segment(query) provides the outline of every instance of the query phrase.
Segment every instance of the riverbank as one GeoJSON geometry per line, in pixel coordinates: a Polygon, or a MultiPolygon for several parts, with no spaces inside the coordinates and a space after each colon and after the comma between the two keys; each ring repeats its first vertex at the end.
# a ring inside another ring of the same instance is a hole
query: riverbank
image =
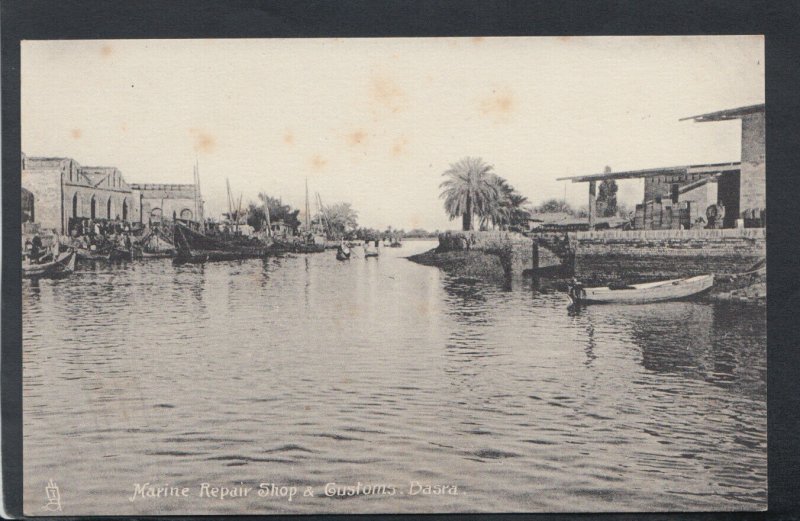
{"type": "Polygon", "coordinates": [[[407,257],[410,261],[420,264],[439,268],[451,275],[462,278],[471,278],[484,280],[501,281],[506,280],[506,271],[499,256],[475,250],[447,251],[442,252],[435,248],[426,252],[407,257]]]}
{"type": "Polygon", "coordinates": [[[622,282],[629,284],[679,278],[710,273],[716,276],[715,286],[706,296],[712,300],[766,302],[766,276],[764,272],[754,272],[754,266],[762,266],[766,255],[766,237],[763,229],[728,229],[722,230],[653,230],[590,232],[525,236],[508,232],[451,232],[440,235],[438,247],[427,252],[409,257],[411,261],[438,268],[460,277],[502,281],[519,274],[566,280],[574,276],[588,286],[601,286],[622,282]]]}

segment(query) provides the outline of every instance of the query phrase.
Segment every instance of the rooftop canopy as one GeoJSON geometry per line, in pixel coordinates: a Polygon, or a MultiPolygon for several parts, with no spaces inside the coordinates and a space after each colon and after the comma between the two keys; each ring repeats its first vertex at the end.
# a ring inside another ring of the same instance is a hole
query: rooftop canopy
{"type": "Polygon", "coordinates": [[[726,120],[739,119],[747,115],[765,111],[765,103],[730,109],[704,114],[682,118],[679,121],[683,121],[692,119],[696,122],[721,121],[726,120]]]}
{"type": "Polygon", "coordinates": [[[712,174],[740,170],[741,166],[740,162],[726,163],[695,165],[666,167],[618,172],[601,173],[578,176],[557,178],[558,181],[569,180],[574,183],[583,182],[623,179],[632,179],[652,177],[664,175],[699,174],[712,174]]]}

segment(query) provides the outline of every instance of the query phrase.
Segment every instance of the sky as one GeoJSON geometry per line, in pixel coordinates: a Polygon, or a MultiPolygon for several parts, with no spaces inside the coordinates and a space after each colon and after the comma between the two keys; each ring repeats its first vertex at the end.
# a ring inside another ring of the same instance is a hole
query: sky
{"type": "MultiPolygon", "coordinates": [[[[443,171],[464,156],[481,157],[534,204],[555,197],[578,207],[588,204],[588,184],[556,181],[559,177],[599,173],[608,165],[613,171],[740,160],[740,123],[736,121],[705,123],[678,120],[693,115],[764,102],[764,39],[760,36],[649,37],[587,37],[151,40],[27,41],[22,44],[22,150],[29,156],[71,157],[84,166],[117,166],[129,183],[191,183],[196,160],[208,217],[227,211],[226,178],[235,196],[247,203],[263,191],[299,208],[304,206],[306,178],[312,199],[319,193],[323,203],[348,202],[358,211],[360,226],[454,230],[461,222],[447,219],[439,194],[443,171]]],[[[619,201],[632,206],[642,198],[641,181],[620,182],[619,201]]]]}

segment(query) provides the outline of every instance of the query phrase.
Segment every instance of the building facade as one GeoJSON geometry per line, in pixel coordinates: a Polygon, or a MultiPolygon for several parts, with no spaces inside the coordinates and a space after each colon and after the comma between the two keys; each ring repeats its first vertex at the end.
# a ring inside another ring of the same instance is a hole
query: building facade
{"type": "Polygon", "coordinates": [[[739,197],[739,208],[737,214],[741,215],[745,212],[763,211],[766,207],[766,160],[765,137],[765,104],[758,104],[689,117],[696,122],[709,122],[741,119],[741,174],[738,187],[739,197]]]}
{"type": "Polygon", "coordinates": [[[141,207],[142,223],[173,221],[177,219],[188,221],[199,222],[204,221],[204,213],[202,197],[197,186],[193,184],[132,184],[131,188],[141,194],[141,207]]]}
{"type": "Polygon", "coordinates": [[[21,184],[24,191],[23,223],[32,222],[47,230],[55,230],[62,234],[69,233],[71,221],[82,219],[102,219],[132,222],[141,222],[141,195],[128,185],[119,170],[114,167],[84,167],[71,158],[58,158],[28,157],[22,154],[21,184]]]}
{"type": "Polygon", "coordinates": [[[739,226],[750,227],[764,227],[766,220],[765,114],[765,104],[760,104],[683,118],[699,122],[731,120],[738,119],[742,121],[741,162],[657,168],[623,172],[609,172],[557,179],[589,183],[589,198],[590,230],[596,223],[596,182],[615,179],[644,179],[644,191],[642,203],[636,206],[634,229],[671,229],[700,227],[731,228],[739,226]]]}

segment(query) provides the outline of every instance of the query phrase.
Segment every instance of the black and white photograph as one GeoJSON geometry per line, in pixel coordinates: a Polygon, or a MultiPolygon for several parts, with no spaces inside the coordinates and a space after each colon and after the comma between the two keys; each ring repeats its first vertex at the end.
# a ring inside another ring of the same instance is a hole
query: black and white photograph
{"type": "Polygon", "coordinates": [[[20,173],[21,198],[23,508],[25,516],[559,512],[761,512],[767,510],[767,270],[765,38],[757,35],[493,37],[80,39],[23,40],[20,45],[20,173]]]}

